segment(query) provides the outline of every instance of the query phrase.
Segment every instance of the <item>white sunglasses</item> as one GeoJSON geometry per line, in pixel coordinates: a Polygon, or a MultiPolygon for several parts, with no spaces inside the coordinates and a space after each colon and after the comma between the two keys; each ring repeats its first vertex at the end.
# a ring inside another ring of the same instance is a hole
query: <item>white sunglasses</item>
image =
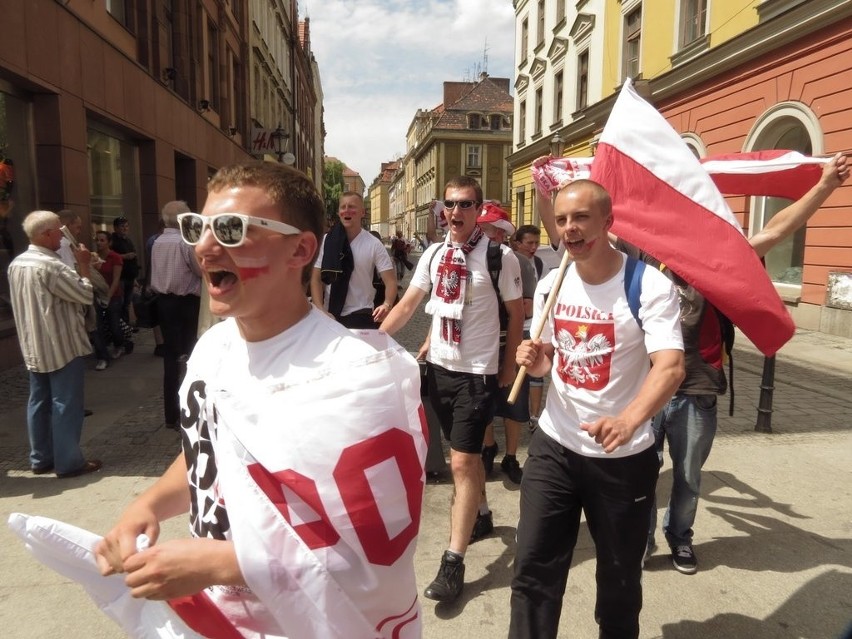
{"type": "Polygon", "coordinates": [[[240,247],[245,241],[249,225],[259,226],[284,235],[290,235],[302,233],[299,229],[288,224],[264,218],[260,218],[237,213],[227,213],[211,216],[205,216],[192,212],[178,214],[177,218],[182,238],[185,243],[193,246],[199,243],[207,226],[211,228],[214,237],[220,245],[229,248],[240,247]]]}

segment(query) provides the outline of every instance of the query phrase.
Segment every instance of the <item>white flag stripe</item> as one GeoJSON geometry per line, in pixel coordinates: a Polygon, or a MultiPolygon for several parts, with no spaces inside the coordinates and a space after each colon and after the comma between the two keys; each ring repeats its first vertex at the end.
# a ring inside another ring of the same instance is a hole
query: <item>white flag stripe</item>
{"type": "Polygon", "coordinates": [[[406,501],[393,499],[393,495],[401,495],[405,493],[405,485],[397,463],[395,459],[388,459],[370,468],[364,470],[377,507],[390,539],[395,538],[412,523],[406,501]]]}
{"type": "Polygon", "coordinates": [[[682,194],[725,220],[742,234],[742,229],[725,200],[708,175],[706,179],[694,179],[704,173],[695,169],[702,166],[677,133],[665,119],[636,93],[628,78],[617,99],[599,142],[612,145],[682,194]],[[615,117],[620,110],[630,114],[624,117],[615,117]],[[636,117],[636,112],[644,112],[643,117],[636,117]]]}
{"type": "Polygon", "coordinates": [[[703,168],[710,174],[718,173],[725,174],[752,174],[773,173],[790,169],[794,169],[804,164],[827,164],[831,158],[817,158],[805,156],[795,152],[784,155],[772,160],[709,160],[702,163],[703,168]]]}

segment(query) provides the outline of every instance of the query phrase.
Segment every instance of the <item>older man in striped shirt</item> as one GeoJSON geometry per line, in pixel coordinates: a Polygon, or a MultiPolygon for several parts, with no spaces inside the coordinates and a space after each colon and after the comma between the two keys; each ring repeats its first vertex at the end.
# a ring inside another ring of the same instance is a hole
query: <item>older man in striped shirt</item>
{"type": "Polygon", "coordinates": [[[93,302],[93,288],[89,279],[91,255],[85,247],[79,246],[73,250],[80,274],[62,262],[57,253],[62,235],[59,216],[49,211],[34,211],[24,219],[23,228],[30,241],[28,250],[13,260],[8,269],[12,304],[19,340],[30,380],[30,393],[27,415],[31,471],[37,475],[55,471],[60,479],[97,471],[102,462],[84,459],[80,446],[83,419],[84,375],[84,356],[92,351],[84,323],[84,309],[93,302]]]}

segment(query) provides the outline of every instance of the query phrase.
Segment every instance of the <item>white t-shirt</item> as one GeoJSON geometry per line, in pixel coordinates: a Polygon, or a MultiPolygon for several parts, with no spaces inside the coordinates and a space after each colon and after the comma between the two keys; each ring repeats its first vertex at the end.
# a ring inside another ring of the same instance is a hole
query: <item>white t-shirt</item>
{"type": "MultiPolygon", "coordinates": [[[[260,342],[246,342],[240,335],[236,321],[231,318],[213,326],[200,338],[187,365],[187,373],[180,390],[182,421],[191,420],[195,427],[181,429],[190,491],[190,529],[194,536],[231,540],[234,526],[229,518],[215,453],[218,442],[216,420],[224,418],[224,407],[218,404],[216,398],[228,395],[239,398],[249,407],[240,417],[250,429],[269,417],[251,413],[251,408],[261,404],[260,399],[279,388],[310,385],[315,390],[332,371],[347,371],[351,363],[376,357],[377,349],[314,307],[300,322],[276,336],[260,342]]],[[[375,568],[351,558],[351,550],[342,542],[332,547],[350,561],[341,560],[331,549],[317,548],[315,554],[369,620],[390,597],[383,588],[392,588],[415,599],[417,594],[413,568],[413,544],[403,559],[391,565],[375,568]],[[384,570],[383,579],[377,580],[375,575],[384,570]]],[[[293,471],[307,475],[304,464],[316,463],[317,456],[326,458],[329,479],[334,462],[339,466],[337,442],[331,435],[340,425],[324,418],[322,424],[310,423],[287,411],[281,411],[280,424],[289,442],[287,454],[305,460],[301,465],[293,464],[293,471]],[[317,438],[329,437],[328,451],[315,442],[317,438]],[[313,440],[302,432],[304,428],[314,430],[313,440]]],[[[270,630],[279,627],[271,614],[252,591],[243,587],[212,586],[206,591],[232,619],[236,619],[248,639],[276,638],[285,636],[270,630]]],[[[304,506],[293,503],[294,523],[302,516],[307,522],[316,516],[304,506]]],[[[370,422],[383,406],[375,406],[362,412],[370,422]]],[[[330,490],[320,493],[323,503],[330,503],[333,497],[330,490]]],[[[325,383],[340,388],[338,381],[325,383]]],[[[328,506],[331,519],[336,513],[328,506]]]]}
{"type": "MultiPolygon", "coordinates": [[[[465,300],[461,324],[460,359],[442,359],[429,352],[426,360],[448,370],[478,374],[496,374],[499,369],[499,319],[497,298],[487,266],[488,239],[483,237],[466,257],[468,277],[465,289],[465,300]]],[[[432,299],[436,299],[436,288],[432,284],[436,281],[445,243],[436,243],[427,248],[421,257],[413,274],[410,285],[424,291],[431,291],[432,299]]],[[[505,246],[501,246],[502,262],[498,285],[503,300],[511,301],[522,297],[520,266],[512,250],[505,246]]],[[[436,344],[440,338],[441,318],[433,314],[431,328],[431,341],[436,344]]],[[[453,247],[460,248],[461,244],[453,243],[453,247]]]]}
{"type": "MultiPolygon", "coordinates": [[[[616,276],[598,286],[582,282],[573,263],[569,268],[541,336],[543,343],[551,342],[555,348],[551,377],[552,383],[539,424],[546,434],[567,448],[579,454],[594,457],[623,457],[635,454],[653,445],[654,440],[650,420],[637,429],[630,442],[608,454],[579,426],[583,423],[591,423],[600,417],[618,415],[638,394],[650,369],[649,353],[668,349],[683,350],[678,295],[670,280],[654,268],[645,268],[642,280],[639,315],[643,323],[641,330],[629,307],[624,290],[624,264],[616,276]]],[[[543,311],[548,291],[552,288],[556,273],[552,272],[539,283],[534,304],[534,326],[543,311]]]]}
{"type": "MultiPolygon", "coordinates": [[[[361,230],[358,234],[350,243],[350,247],[353,257],[354,269],[348,283],[348,289],[341,315],[348,315],[356,311],[366,309],[372,309],[376,290],[372,285],[374,267],[380,274],[393,269],[393,264],[389,255],[383,244],[376,238],[368,232],[361,230]]],[[[321,269],[325,240],[324,235],[315,264],[315,269],[321,269]]],[[[328,308],[330,286],[325,286],[325,308],[328,308]]]]}

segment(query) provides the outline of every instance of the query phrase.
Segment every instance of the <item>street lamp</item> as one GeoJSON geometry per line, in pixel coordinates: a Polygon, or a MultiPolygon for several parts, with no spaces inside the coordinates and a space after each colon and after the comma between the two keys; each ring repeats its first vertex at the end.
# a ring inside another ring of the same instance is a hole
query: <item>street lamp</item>
{"type": "Polygon", "coordinates": [[[279,123],[278,127],[271,133],[271,137],[275,140],[276,154],[279,163],[283,162],[283,158],[286,152],[285,149],[285,143],[290,137],[288,133],[283,129],[279,123]]]}
{"type": "Polygon", "coordinates": [[[550,152],[551,156],[556,157],[561,157],[563,150],[563,142],[558,134],[554,134],[550,141],[550,152]]]}

